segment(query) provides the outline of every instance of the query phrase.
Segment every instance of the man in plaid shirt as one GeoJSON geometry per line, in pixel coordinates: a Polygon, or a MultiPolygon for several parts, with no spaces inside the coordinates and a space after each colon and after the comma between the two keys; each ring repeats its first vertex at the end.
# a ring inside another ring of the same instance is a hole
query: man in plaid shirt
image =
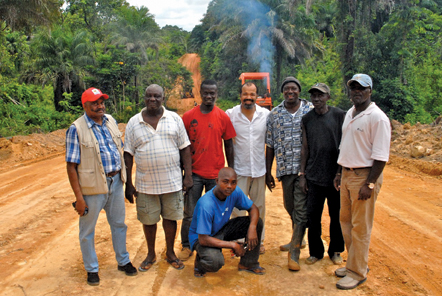
{"type": "Polygon", "coordinates": [[[126,235],[127,227],[125,223],[125,208],[123,187],[126,177],[122,149],[122,136],[118,129],[117,123],[113,117],[105,113],[104,101],[110,97],[95,88],[90,88],[82,94],[82,102],[85,113],[71,125],[66,134],[66,157],[68,177],[76,199],[74,206],[80,217],[79,222],[79,236],[84,265],[87,272],[87,284],[92,285],[99,285],[99,278],[98,274],[99,266],[94,244],[95,227],[100,211],[104,208],[112,234],[112,241],[118,264],[118,270],[123,271],[128,275],[132,276],[137,274],[137,270],[133,266],[129,258],[129,254],[126,249],[126,235]]]}

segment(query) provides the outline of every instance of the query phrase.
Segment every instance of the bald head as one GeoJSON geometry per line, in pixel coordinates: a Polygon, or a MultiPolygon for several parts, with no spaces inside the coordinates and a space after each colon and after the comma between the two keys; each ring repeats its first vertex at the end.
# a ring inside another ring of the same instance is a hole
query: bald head
{"type": "Polygon", "coordinates": [[[214,189],[214,193],[217,198],[222,201],[232,194],[235,189],[237,185],[237,175],[233,169],[229,167],[225,167],[220,170],[218,176],[215,180],[217,185],[214,189]]]}
{"type": "Polygon", "coordinates": [[[232,168],[228,167],[223,167],[219,172],[218,177],[219,179],[235,177],[233,178],[237,179],[237,175],[235,171],[232,168]]]}
{"type": "Polygon", "coordinates": [[[159,91],[163,94],[161,95],[164,95],[164,91],[162,87],[157,84],[153,84],[149,85],[146,89],[145,92],[148,92],[150,90],[159,91]]]}

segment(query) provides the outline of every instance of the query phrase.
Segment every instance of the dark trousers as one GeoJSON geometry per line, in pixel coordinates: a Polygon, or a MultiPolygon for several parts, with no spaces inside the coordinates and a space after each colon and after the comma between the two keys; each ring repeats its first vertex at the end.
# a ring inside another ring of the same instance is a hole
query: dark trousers
{"type": "MultiPolygon", "coordinates": [[[[222,249],[218,248],[201,246],[198,241],[193,245],[197,253],[195,260],[195,268],[203,272],[217,272],[224,264],[224,257],[222,253],[222,249]]],[[[226,241],[232,241],[246,237],[250,223],[250,216],[245,216],[243,217],[239,217],[232,219],[221,229],[218,232],[214,237],[226,241]]],[[[252,251],[246,251],[245,255],[241,257],[240,264],[249,268],[255,268],[259,266],[259,256],[260,244],[258,243],[257,245],[252,251]]],[[[258,241],[260,243],[263,224],[263,223],[260,217],[257,226],[257,231],[258,241]]]]}
{"type": "Polygon", "coordinates": [[[189,191],[184,197],[184,205],[183,218],[181,228],[181,239],[183,248],[190,248],[189,235],[189,231],[191,223],[193,216],[194,210],[198,201],[202,194],[203,188],[207,192],[217,185],[216,184],[215,179],[206,179],[196,174],[192,174],[193,183],[193,187],[189,191]]]}
{"type": "Polygon", "coordinates": [[[320,259],[324,257],[324,246],[321,238],[322,230],[321,222],[325,199],[327,199],[327,203],[329,211],[330,221],[330,242],[328,252],[330,258],[333,256],[334,252],[344,252],[344,241],[340,224],[340,192],[338,191],[332,186],[327,187],[316,185],[311,182],[307,181],[308,189],[307,205],[308,217],[308,242],[310,255],[320,259]]]}

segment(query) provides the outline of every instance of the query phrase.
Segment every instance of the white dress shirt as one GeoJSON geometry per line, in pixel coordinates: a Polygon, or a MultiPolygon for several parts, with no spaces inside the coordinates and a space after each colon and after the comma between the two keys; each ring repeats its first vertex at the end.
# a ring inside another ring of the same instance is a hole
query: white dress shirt
{"type": "Polygon", "coordinates": [[[237,134],[233,141],[234,145],[234,165],[236,173],[241,176],[245,176],[255,178],[263,176],[266,172],[265,161],[265,149],[266,123],[267,117],[270,111],[257,105],[255,112],[251,121],[241,112],[241,106],[239,105],[225,111],[228,116],[229,116],[237,134]]]}

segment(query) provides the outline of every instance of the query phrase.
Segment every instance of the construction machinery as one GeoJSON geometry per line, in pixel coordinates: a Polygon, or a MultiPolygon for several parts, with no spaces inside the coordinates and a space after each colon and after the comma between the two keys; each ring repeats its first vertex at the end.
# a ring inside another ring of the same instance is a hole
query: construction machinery
{"type": "Polygon", "coordinates": [[[257,94],[256,104],[257,104],[262,107],[272,110],[273,106],[271,97],[270,93],[270,76],[268,72],[247,72],[245,73],[241,73],[239,80],[241,80],[242,85],[244,85],[247,80],[263,80],[266,89],[265,93],[261,94],[257,94]]]}

